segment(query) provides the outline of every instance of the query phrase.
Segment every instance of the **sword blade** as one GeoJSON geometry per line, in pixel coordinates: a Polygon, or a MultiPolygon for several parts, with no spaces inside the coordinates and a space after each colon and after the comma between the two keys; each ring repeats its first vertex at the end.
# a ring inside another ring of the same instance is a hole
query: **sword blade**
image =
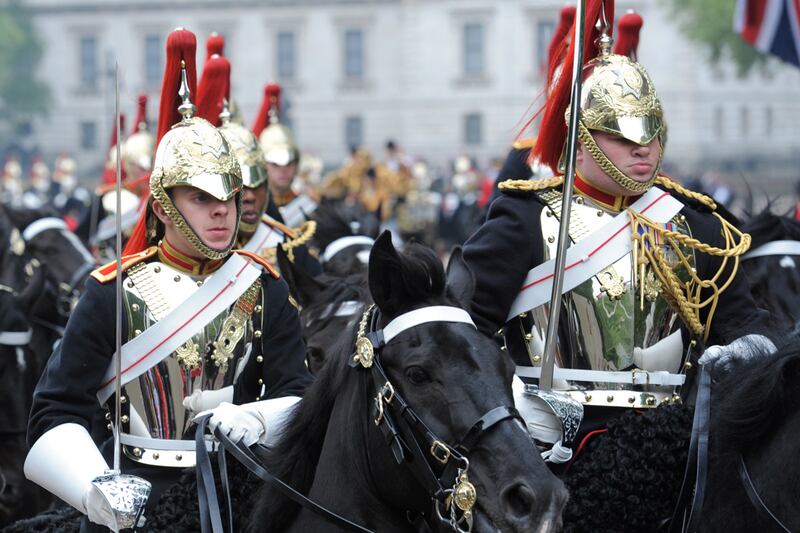
{"type": "Polygon", "coordinates": [[[115,329],[115,373],[116,377],[115,394],[115,417],[113,429],[114,441],[114,473],[120,473],[120,454],[121,450],[120,437],[121,402],[121,351],[122,303],[122,261],[121,257],[122,243],[121,214],[121,145],[122,139],[120,110],[119,103],[119,65],[115,62],[115,122],[117,143],[116,144],[116,211],[115,215],[116,235],[116,241],[115,245],[117,276],[116,281],[115,316],[116,320],[115,329]]]}

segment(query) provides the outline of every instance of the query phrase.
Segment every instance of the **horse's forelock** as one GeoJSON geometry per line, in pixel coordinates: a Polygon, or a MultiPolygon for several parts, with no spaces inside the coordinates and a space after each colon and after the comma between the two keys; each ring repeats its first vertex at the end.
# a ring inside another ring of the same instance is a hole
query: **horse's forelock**
{"type": "Polygon", "coordinates": [[[400,275],[410,304],[420,303],[435,297],[440,297],[445,294],[446,280],[444,268],[441,261],[431,249],[415,243],[410,243],[405,248],[404,252],[399,254],[400,275]]]}

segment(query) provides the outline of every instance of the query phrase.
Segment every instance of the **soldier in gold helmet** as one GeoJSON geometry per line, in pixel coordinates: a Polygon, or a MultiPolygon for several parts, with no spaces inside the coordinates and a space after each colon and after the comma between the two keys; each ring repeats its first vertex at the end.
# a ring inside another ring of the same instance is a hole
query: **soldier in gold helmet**
{"type": "Polygon", "coordinates": [[[280,214],[270,212],[290,227],[297,227],[309,218],[317,206],[316,200],[306,191],[299,194],[296,189],[300,184],[296,181],[301,155],[292,133],[286,125],[280,122],[281,95],[282,89],[280,85],[273,83],[266,85],[264,99],[253,127],[253,131],[258,138],[266,161],[269,178],[269,187],[272,199],[280,214]]]}
{"type": "Polygon", "coordinates": [[[178,28],[167,38],[167,60],[159,125],[159,141],[150,182],[151,199],[126,248],[119,273],[114,262],[95,271],[67,325],[64,338],[49,361],[34,394],[28,434],[31,449],[25,463],[25,475],[88,516],[89,521],[117,531],[134,525],[115,503],[113,486],[110,493],[102,476],[113,453],[110,426],[107,440],[98,449],[89,434],[94,413],[101,407],[108,409],[117,379],[111,359],[115,349],[115,292],[122,283],[121,416],[119,422],[123,473],[142,477],[153,485],[148,504],[156,505],[159,493],[171,485],[195,461],[194,420],[198,414],[211,413],[210,426],[247,445],[270,442],[311,379],[304,363],[304,349],[297,312],[288,299],[288,287],[271,266],[255,254],[234,249],[241,211],[242,170],[225,137],[207,121],[195,116],[190,96],[196,84],[194,70],[196,43],[193,33],[178,28]],[[180,107],[172,97],[180,93],[180,107]]]}
{"type": "MultiPolygon", "coordinates": [[[[536,439],[547,444],[545,455],[552,463],[570,461],[572,443],[601,420],[630,408],[647,409],[672,400],[688,390],[686,379],[693,380],[697,361],[706,345],[726,345],[745,334],[766,332],[766,313],[756,308],[743,273],[738,270],[739,257],[748,249],[750,240],[710,198],[691,192],[660,173],[667,133],[662,107],[650,76],[640,64],[625,56],[612,54],[610,36],[595,27],[599,19],[613,21],[613,12],[600,17],[604,2],[589,1],[586,13],[587,49],[579,110],[565,109],[570,99],[561,97],[571,87],[572,53],[568,54],[550,94],[533,156],[556,173],[555,177],[536,180],[507,180],[500,185],[501,193],[491,207],[486,222],[465,242],[464,256],[478,280],[471,311],[478,327],[489,336],[500,335],[520,374],[535,382],[542,373],[542,362],[560,224],[567,123],[571,112],[579,113],[575,181],[568,232],[569,238],[552,391],[529,390],[524,395],[521,381],[514,386],[517,403],[536,439]]],[[[759,335],[756,339],[770,347],[768,338],[759,335]]]]}

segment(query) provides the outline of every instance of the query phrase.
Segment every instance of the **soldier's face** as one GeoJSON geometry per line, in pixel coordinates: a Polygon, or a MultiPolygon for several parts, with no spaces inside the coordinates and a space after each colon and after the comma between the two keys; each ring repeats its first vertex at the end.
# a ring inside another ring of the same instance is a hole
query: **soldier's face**
{"type": "Polygon", "coordinates": [[[265,209],[268,199],[268,189],[267,184],[263,184],[257,188],[243,187],[242,206],[242,222],[251,225],[256,224],[260,219],[265,209]]]}
{"type": "MultiPolygon", "coordinates": [[[[657,167],[661,150],[660,141],[656,138],[646,145],[640,145],[621,137],[594,130],[592,134],[597,145],[617,168],[629,177],[638,182],[643,183],[651,179],[657,167]]],[[[641,193],[632,192],[613,181],[599,166],[583,145],[579,144],[576,159],[576,166],[582,177],[590,184],[607,193],[619,196],[635,195],[641,193]]]]}
{"type": "Polygon", "coordinates": [[[297,163],[290,163],[289,165],[281,166],[270,163],[267,163],[270,187],[273,191],[279,194],[286,194],[290,188],[297,171],[297,163]]]}
{"type": "MultiPolygon", "coordinates": [[[[193,187],[174,187],[171,192],[173,203],[178,210],[200,239],[209,247],[216,250],[223,250],[227,248],[233,238],[236,225],[236,201],[235,197],[223,202],[203,191],[193,187]]],[[[193,248],[173,222],[166,214],[161,206],[156,203],[153,207],[155,213],[165,226],[165,235],[169,242],[180,251],[191,257],[200,257],[198,252],[193,248]]]]}

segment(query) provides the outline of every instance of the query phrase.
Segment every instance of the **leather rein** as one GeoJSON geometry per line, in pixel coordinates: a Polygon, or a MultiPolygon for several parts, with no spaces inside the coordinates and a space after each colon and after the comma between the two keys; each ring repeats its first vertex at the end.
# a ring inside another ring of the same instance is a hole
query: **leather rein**
{"type": "MultiPolygon", "coordinates": [[[[472,523],[472,509],[478,499],[477,491],[468,478],[469,462],[467,455],[487,430],[505,420],[522,420],[514,406],[499,406],[491,409],[477,420],[455,445],[448,444],[434,433],[395,389],[382,367],[380,357],[381,349],[399,333],[420,324],[434,322],[462,322],[474,325],[467,312],[460,308],[441,306],[426,307],[399,316],[382,329],[378,329],[378,314],[372,305],[364,313],[360,321],[355,353],[349,363],[351,368],[370,371],[375,392],[371,415],[373,423],[380,429],[398,465],[404,464],[430,495],[437,518],[457,532],[469,533],[472,523]]],[[[227,451],[254,474],[280,491],[283,495],[329,522],[345,530],[364,533],[370,530],[343,517],[311,500],[271,474],[250,449],[238,442],[233,442],[218,430],[214,433],[221,446],[218,454],[222,488],[227,502],[228,530],[233,531],[231,507],[225,455],[227,451]]],[[[204,439],[209,415],[198,421],[196,436],[198,491],[202,532],[220,533],[224,531],[217,498],[213,472],[204,439]]]]}

